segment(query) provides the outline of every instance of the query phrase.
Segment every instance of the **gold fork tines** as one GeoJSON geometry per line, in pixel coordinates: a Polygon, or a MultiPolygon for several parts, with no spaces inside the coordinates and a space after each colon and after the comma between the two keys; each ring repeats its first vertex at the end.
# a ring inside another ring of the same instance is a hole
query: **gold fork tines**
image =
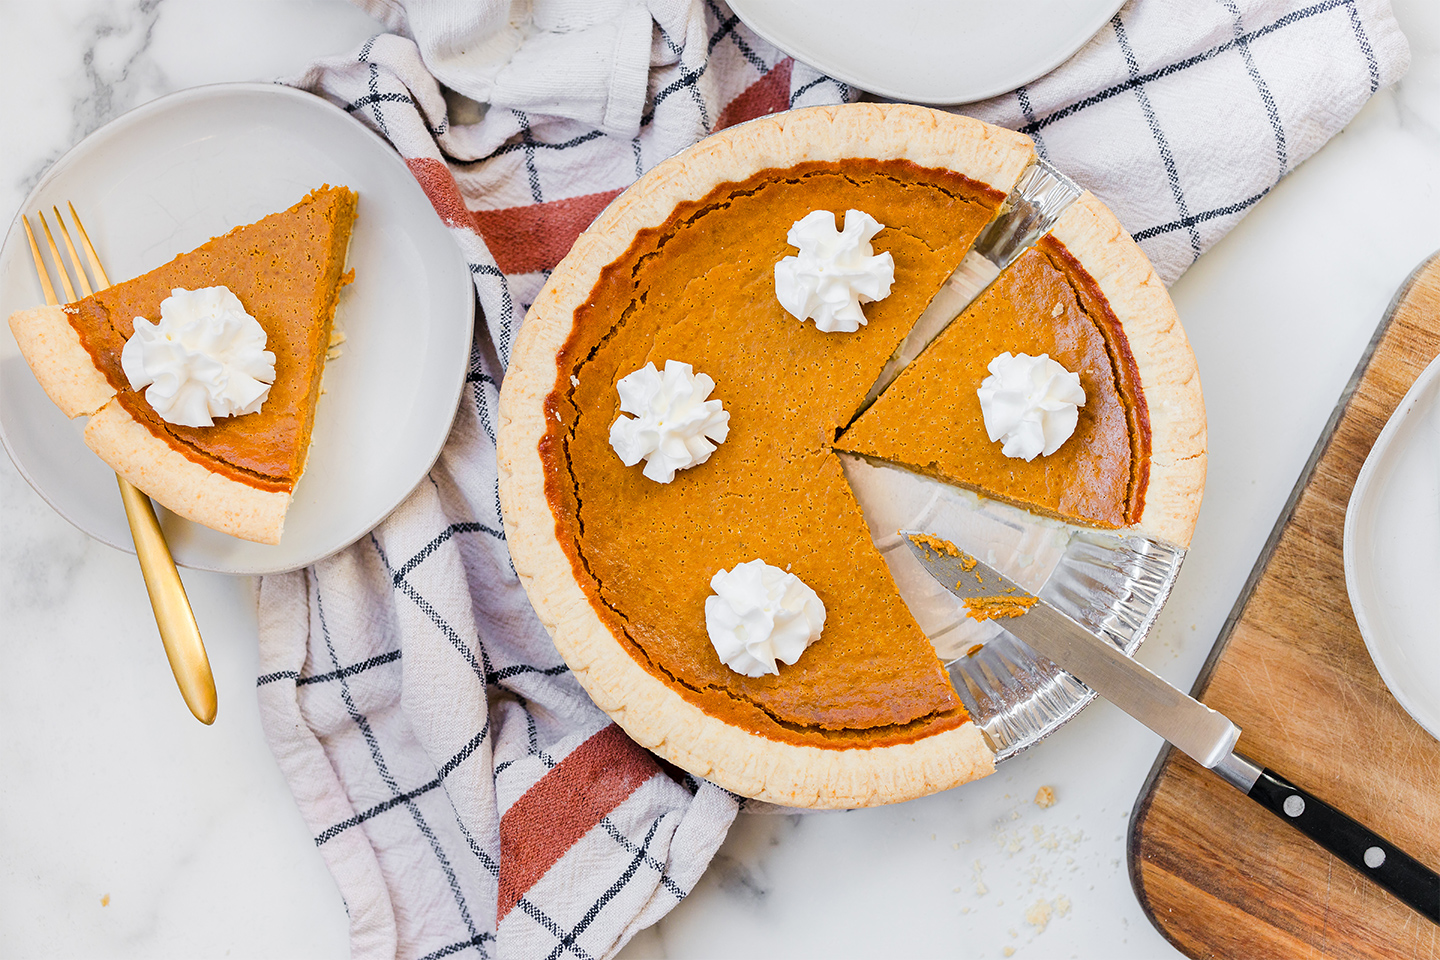
{"type": "Polygon", "coordinates": [[[48,223],[41,212],[36,212],[44,231],[51,256],[55,263],[59,281],[66,295],[66,302],[71,302],[77,299],[69,274],[63,262],[48,223]]]}
{"type": "Polygon", "coordinates": [[[22,220],[47,305],[54,305],[59,303],[31,226],[28,217],[22,216],[22,220]]]}
{"type": "MultiPolygon", "coordinates": [[[[70,265],[74,272],[76,281],[81,291],[81,296],[89,296],[93,293],[85,272],[81,266],[75,246],[71,239],[69,231],[57,207],[51,207],[65,243],[69,258],[70,265]]],[[[73,205],[72,207],[72,216],[74,216],[73,205]]]]}
{"type": "MultiPolygon", "coordinates": [[[[117,474],[117,479],[135,547],[166,654],[186,704],[202,723],[211,724],[217,712],[217,697],[211,668],[189,601],[150,500],[144,493],[117,474]]],[[[68,207],[98,289],[109,287],[109,280],[72,203],[68,207]]],[[[68,272],[44,215],[37,212],[67,302],[77,300],[68,272]]],[[[48,304],[58,303],[53,283],[27,217],[22,217],[37,271],[48,304]]],[[[85,297],[93,292],[58,207],[51,207],[69,254],[71,268],[85,297]]]]}
{"type": "MultiPolygon", "coordinates": [[[[92,273],[96,280],[96,290],[104,289],[110,286],[110,282],[103,268],[87,233],[75,210],[73,203],[68,203],[70,214],[79,235],[92,273]]],[[[55,216],[59,219],[58,209],[55,216]]]]}

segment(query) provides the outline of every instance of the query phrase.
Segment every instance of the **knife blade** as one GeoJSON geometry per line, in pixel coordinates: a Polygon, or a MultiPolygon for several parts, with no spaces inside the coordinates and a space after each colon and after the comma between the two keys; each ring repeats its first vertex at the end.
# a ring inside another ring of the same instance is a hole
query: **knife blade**
{"type": "Polygon", "coordinates": [[[915,534],[901,532],[910,547],[930,574],[969,607],[977,620],[987,611],[1018,639],[1077,678],[1207,768],[1212,768],[1232,751],[1241,730],[1226,717],[1186,695],[1126,655],[1114,645],[1095,636],[1060,610],[1040,601],[989,566],[957,550],[955,555],[915,534]]]}
{"type": "Polygon", "coordinates": [[[1013,636],[1073,676],[1280,818],[1298,829],[1432,921],[1440,925],[1440,876],[1386,839],[1278,774],[1233,751],[1241,731],[1230,719],[1185,694],[1070,617],[949,542],[920,531],[901,530],[900,535],[923,568],[948,591],[962,601],[973,619],[995,619],[1013,636]]]}

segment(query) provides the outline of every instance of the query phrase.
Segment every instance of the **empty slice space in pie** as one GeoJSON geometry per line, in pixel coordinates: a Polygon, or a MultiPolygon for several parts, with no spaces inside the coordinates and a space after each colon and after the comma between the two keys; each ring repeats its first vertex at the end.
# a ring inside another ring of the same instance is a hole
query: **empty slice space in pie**
{"type": "Polygon", "coordinates": [[[347,280],[344,265],[358,198],[346,187],[326,187],[311,192],[293,207],[227,233],[139,277],[109,287],[72,304],[19,312],[9,320],[22,352],[50,397],[69,417],[88,415],[85,442],[116,471],[176,514],[235,536],[277,544],[294,487],[305,467],[339,291],[347,280]],[[129,383],[121,364],[121,352],[134,331],[135,317],[158,319],[162,302],[177,288],[191,290],[216,286],[227,287],[266,332],[265,348],[275,354],[275,380],[259,412],[217,419],[211,427],[189,427],[165,421],[129,383]]]}

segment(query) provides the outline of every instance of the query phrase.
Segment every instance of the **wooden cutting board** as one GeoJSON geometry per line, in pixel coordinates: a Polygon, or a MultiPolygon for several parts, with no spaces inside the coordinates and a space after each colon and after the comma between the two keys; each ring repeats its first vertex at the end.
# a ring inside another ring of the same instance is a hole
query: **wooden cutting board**
{"type": "MultiPolygon", "coordinates": [[[[1409,387],[1440,350],[1440,258],[1439,253],[1417,268],[1395,298],[1345,392],[1192,692],[1243,727],[1238,749],[1371,827],[1432,868],[1440,868],[1440,743],[1410,718],[1385,687],[1367,652],[1349,605],[1342,556],[1342,528],[1353,483],[1379,432],[1409,387]]],[[[1161,933],[1191,957],[1440,957],[1440,929],[1184,755],[1167,747],[1158,760],[1136,805],[1129,838],[1130,874],[1140,903],[1161,933]]],[[[1440,643],[1440,588],[1436,584],[1436,640],[1440,643]]]]}

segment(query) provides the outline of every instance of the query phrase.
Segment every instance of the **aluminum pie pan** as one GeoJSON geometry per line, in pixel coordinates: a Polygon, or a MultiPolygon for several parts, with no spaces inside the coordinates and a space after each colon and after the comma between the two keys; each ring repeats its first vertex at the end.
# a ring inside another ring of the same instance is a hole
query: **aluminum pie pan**
{"type": "Polygon", "coordinates": [[[1186,551],[1172,544],[1122,531],[1104,531],[1062,523],[890,465],[842,453],[842,466],[880,551],[914,619],[932,641],[969,713],[991,742],[998,763],[1027,749],[1067,723],[1096,696],[1087,686],[1015,638],[996,621],[971,621],[960,601],[933,579],[905,547],[899,529],[923,529],[954,542],[1073,618],[1131,657],[1150,632],[1177,578],[1186,551]]]}
{"type": "MultiPolygon", "coordinates": [[[[899,529],[924,529],[953,541],[1132,657],[1150,632],[1177,579],[1186,551],[1179,546],[1126,531],[1105,531],[1061,523],[892,466],[842,454],[847,477],[860,502],[874,542],[888,563],[900,592],[946,666],[957,693],[995,751],[997,764],[1024,751],[1072,720],[1097,694],[1068,672],[1040,656],[994,621],[970,621],[961,604],[923,571],[896,533],[899,529]]],[[[872,401],[1006,266],[1043,236],[1082,190],[1042,159],[1025,171],[1003,208],[897,350],[869,394],[872,401]]]]}

